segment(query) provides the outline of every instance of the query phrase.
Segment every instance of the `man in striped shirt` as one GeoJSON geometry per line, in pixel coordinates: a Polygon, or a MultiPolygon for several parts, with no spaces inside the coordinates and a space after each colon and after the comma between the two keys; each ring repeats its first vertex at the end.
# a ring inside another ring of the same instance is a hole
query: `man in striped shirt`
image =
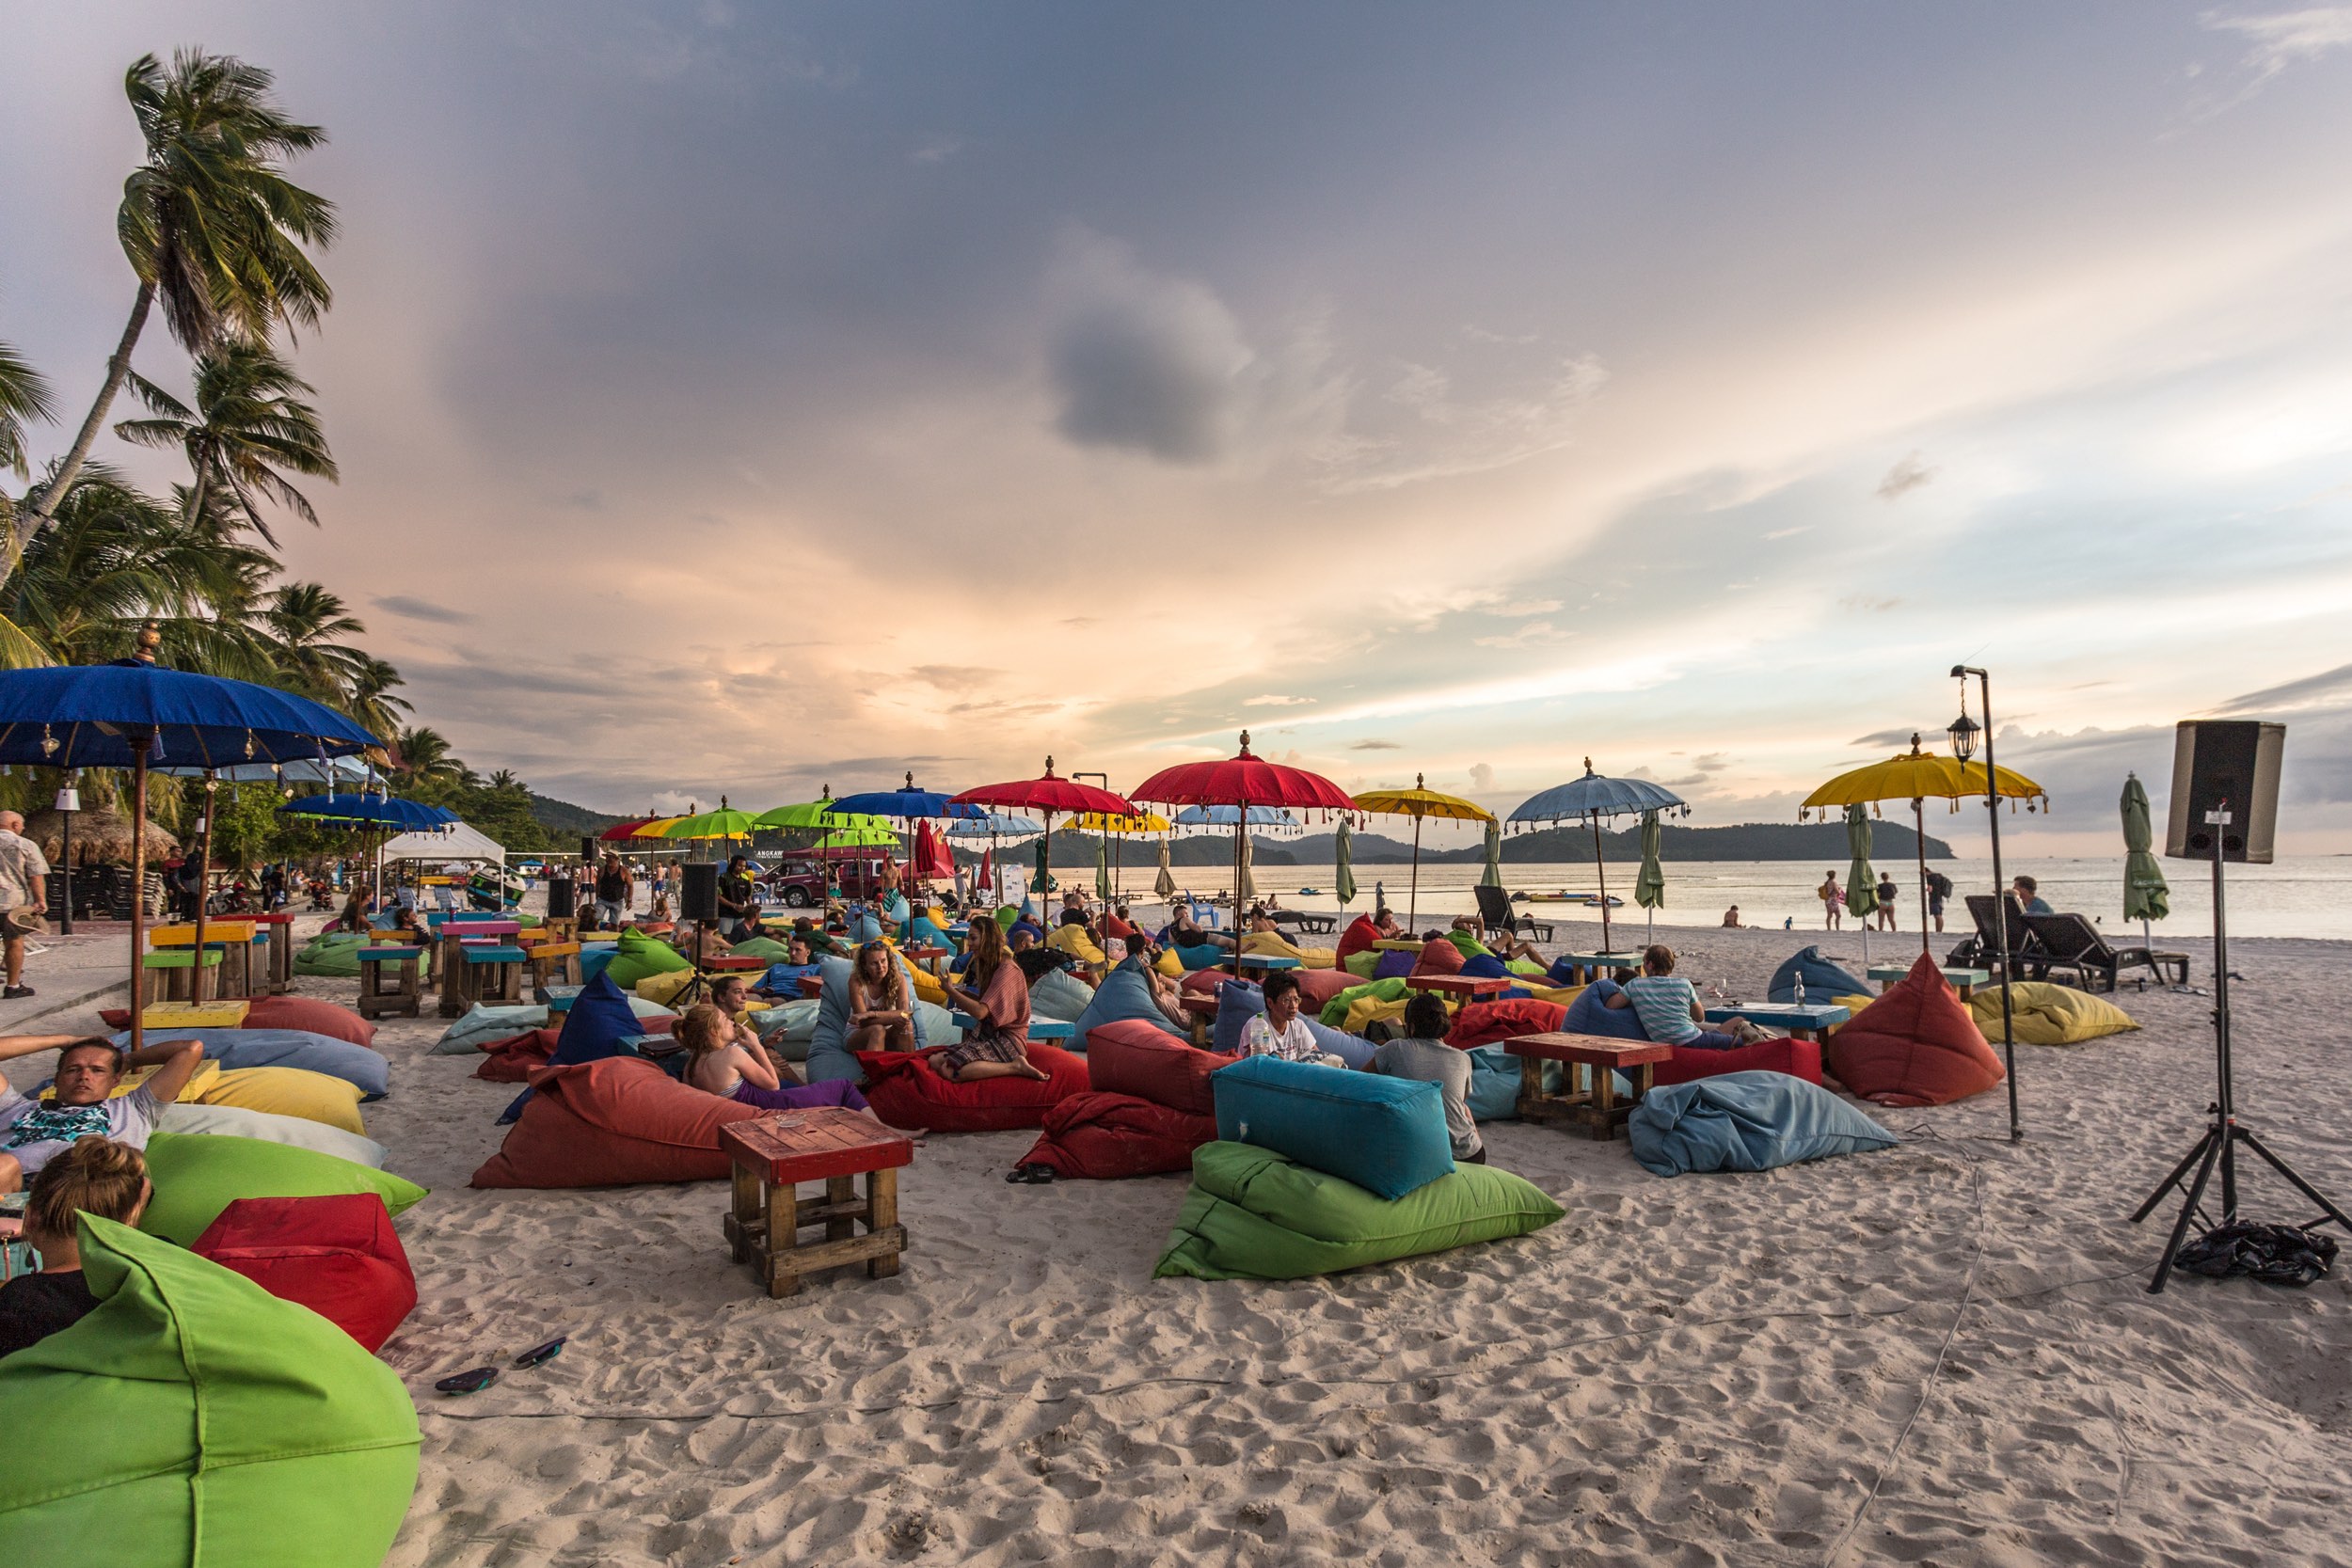
{"type": "Polygon", "coordinates": [[[1733,1017],[1721,1031],[1707,1028],[1704,1010],[1691,982],[1673,975],[1677,956],[1665,944],[1653,944],[1645,950],[1642,974],[1629,981],[1604,1004],[1613,1009],[1634,1009],[1646,1035],[1654,1041],[1673,1046],[1714,1050],[1730,1050],[1761,1037],[1763,1032],[1746,1019],[1733,1017]]]}

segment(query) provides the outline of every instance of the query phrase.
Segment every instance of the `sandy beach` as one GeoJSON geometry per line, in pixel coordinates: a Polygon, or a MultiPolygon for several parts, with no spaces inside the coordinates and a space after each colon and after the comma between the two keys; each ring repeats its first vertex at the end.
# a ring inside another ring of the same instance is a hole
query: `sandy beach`
{"type": "MultiPolygon", "coordinates": [[[[476,1081],[471,1058],[426,1055],[438,1021],[387,1022],[393,1093],[367,1113],[395,1168],[435,1191],[399,1222],[422,1301],[383,1353],[415,1393],[425,1429],[422,1478],[391,1563],[1073,1562],[2219,1563],[2352,1561],[2340,1524],[2352,1476],[2352,1272],[2300,1291],[2184,1277],[2160,1298],[2142,1289],[2162,1236],[2127,1213],[2196,1134],[2211,1085],[2207,997],[2126,989],[2121,1000],[2146,1028],[2079,1048],[2020,1048],[2027,1141],[2012,1147],[1999,1093],[1941,1109],[1874,1113],[1907,1137],[1899,1148],[1753,1175],[1652,1179],[1615,1143],[1507,1123],[1487,1129],[1494,1159],[1559,1196],[1567,1218],[1532,1237],[1303,1283],[1213,1284],[1149,1277],[1184,1188],[1183,1177],[1019,1187],[1001,1180],[1031,1133],[932,1136],[901,1187],[913,1246],[894,1281],[844,1275],[771,1303],[720,1241],[724,1184],[576,1192],[469,1191],[512,1087],[476,1081]],[[560,1334],[572,1338],[557,1361],[463,1401],[435,1394],[433,1380],[560,1334]]],[[[2265,1137],[2338,1196],[2352,1191],[2352,1087],[2328,1027],[2352,999],[2345,943],[2271,941],[2235,944],[2242,1101],[2265,1137]]],[[[1751,990],[1805,932],[1694,937],[1685,968],[1751,990]]],[[[2307,1218],[2267,1177],[2249,1180],[2255,1217],[2307,1218]]],[[[350,983],[306,981],[304,991],[346,997],[350,983]]]]}

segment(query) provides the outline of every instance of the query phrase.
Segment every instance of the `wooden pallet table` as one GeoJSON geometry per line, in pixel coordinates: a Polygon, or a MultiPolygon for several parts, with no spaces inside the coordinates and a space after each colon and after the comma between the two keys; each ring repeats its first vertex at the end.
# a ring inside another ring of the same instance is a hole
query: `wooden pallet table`
{"type": "Polygon", "coordinates": [[[863,1262],[872,1279],[896,1275],[909,1236],[898,1217],[897,1168],[913,1163],[914,1143],[866,1116],[835,1107],[825,1107],[729,1123],[718,1134],[732,1162],[732,1204],[723,1228],[736,1262],[749,1263],[771,1298],[795,1294],[807,1275],[863,1262]],[[823,1196],[800,1198],[801,1182],[824,1181],[823,1196]],[[801,1232],[821,1225],[823,1239],[803,1243],[801,1232]],[[865,1176],[865,1196],[858,1197],[855,1178],[865,1176]]]}
{"type": "Polygon", "coordinates": [[[1517,1109],[1522,1120],[1567,1122],[1586,1127],[1597,1140],[1613,1139],[1629,1117],[1633,1105],[1652,1087],[1653,1064],[1672,1058],[1672,1048],[1664,1044],[1568,1033],[1545,1033],[1505,1039],[1502,1049],[1521,1060],[1521,1085],[1517,1109]],[[1543,1089],[1542,1066],[1547,1059],[1566,1064],[1565,1093],[1549,1096],[1543,1089]],[[1620,1101],[1614,1090],[1614,1072],[1626,1071],[1633,1085],[1630,1099],[1620,1101]],[[1585,1083],[1579,1088],[1580,1072],[1585,1083]]]}

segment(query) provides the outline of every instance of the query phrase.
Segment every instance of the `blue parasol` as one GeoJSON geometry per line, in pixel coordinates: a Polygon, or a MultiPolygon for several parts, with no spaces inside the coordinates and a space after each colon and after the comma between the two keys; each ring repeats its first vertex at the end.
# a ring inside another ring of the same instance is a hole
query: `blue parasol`
{"type": "Polygon", "coordinates": [[[1680,796],[1647,780],[1610,778],[1594,773],[1590,757],[1584,758],[1584,776],[1539,793],[1510,813],[1509,823],[1554,825],[1568,821],[1589,824],[1593,833],[1603,934],[1602,952],[1610,951],[1611,935],[1600,833],[1602,821],[1654,811],[1677,810],[1687,816],[1690,808],[1680,796]]]}
{"type": "Polygon", "coordinates": [[[946,830],[950,836],[967,838],[1019,837],[1042,832],[1042,825],[1034,819],[992,810],[983,812],[979,816],[956,820],[946,830]]]}
{"type": "MultiPolygon", "coordinates": [[[[1240,809],[1232,805],[1195,806],[1183,807],[1171,820],[1178,827],[1233,827],[1239,824],[1240,809]]],[[[1252,804],[1246,809],[1249,825],[1297,828],[1302,824],[1288,809],[1252,804]]]]}
{"type": "Polygon", "coordinates": [[[901,789],[864,792],[833,800],[827,810],[834,815],[853,814],[891,817],[906,820],[945,817],[966,820],[982,818],[984,811],[979,805],[955,802],[948,794],[916,788],[910,771],[901,789]]]}
{"type": "Polygon", "coordinates": [[[317,817],[339,822],[396,829],[403,832],[433,830],[459,820],[456,814],[444,808],[397,798],[360,795],[355,796],[314,796],[285,802],[278,808],[279,814],[317,817]]]}

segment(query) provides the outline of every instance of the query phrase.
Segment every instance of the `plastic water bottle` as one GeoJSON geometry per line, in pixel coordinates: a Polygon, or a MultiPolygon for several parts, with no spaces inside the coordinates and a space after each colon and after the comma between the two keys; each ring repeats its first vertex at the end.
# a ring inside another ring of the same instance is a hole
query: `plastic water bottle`
{"type": "Polygon", "coordinates": [[[1793,976],[1793,993],[1794,1005],[1801,1007],[1804,1005],[1804,988],[1801,972],[1793,976]]]}

